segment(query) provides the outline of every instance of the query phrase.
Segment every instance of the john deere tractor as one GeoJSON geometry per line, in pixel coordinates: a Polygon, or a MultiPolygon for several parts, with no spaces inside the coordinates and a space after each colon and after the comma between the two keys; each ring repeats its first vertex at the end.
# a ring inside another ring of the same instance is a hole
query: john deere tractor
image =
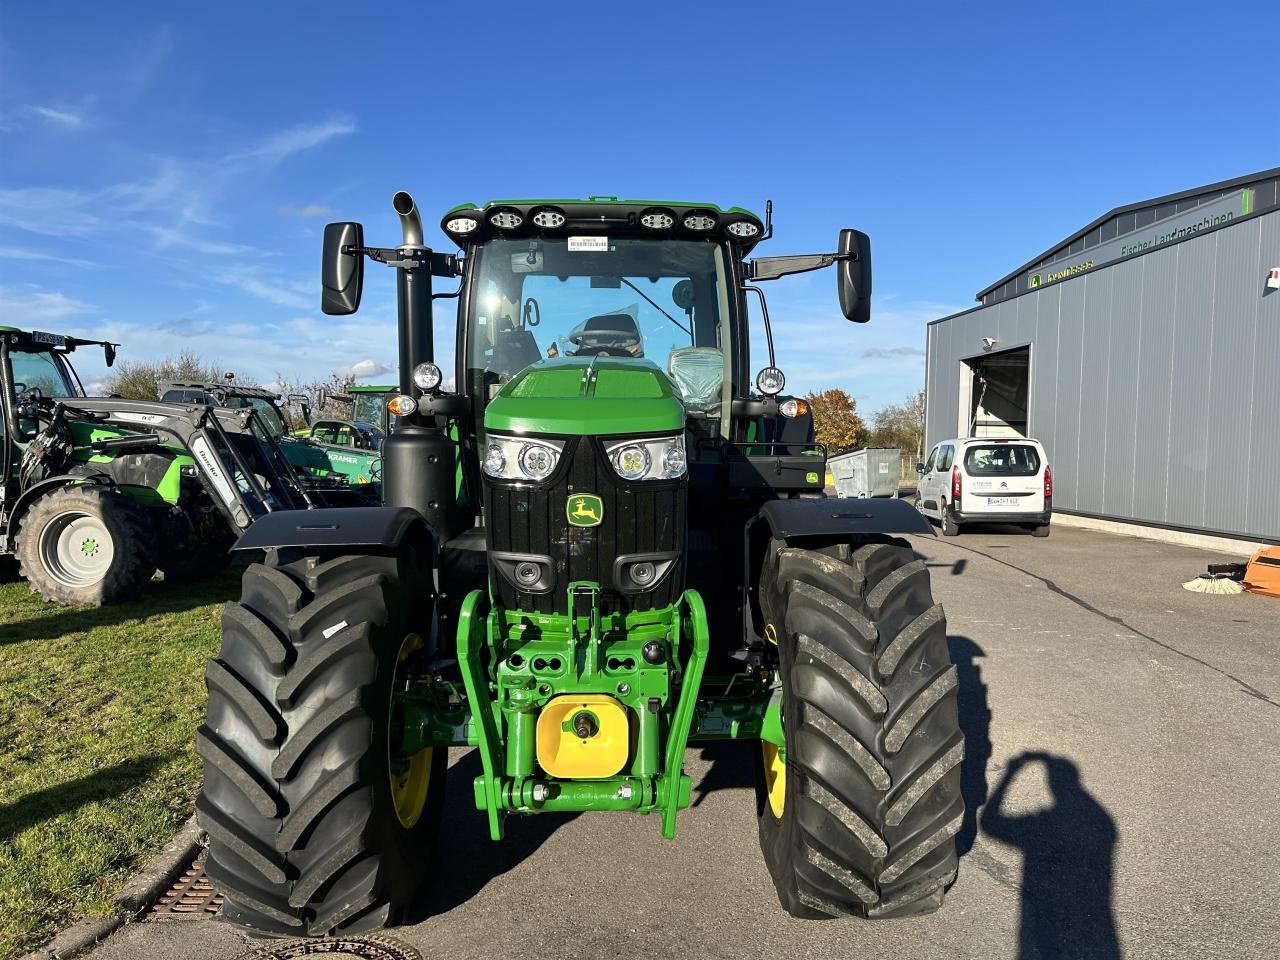
{"type": "Polygon", "coordinates": [[[325,443],[379,451],[383,441],[391,429],[391,416],[386,402],[397,394],[397,387],[389,385],[351,385],[345,387],[346,392],[335,394],[322,390],[319,401],[322,407],[339,405],[346,408],[347,417],[319,416],[309,425],[309,429],[298,434],[325,443]]]}
{"type": "Polygon", "coordinates": [[[203,575],[225,565],[234,537],[269,511],[308,505],[255,413],[118,398],[88,398],[68,358],[78,347],[101,346],[111,366],[116,344],[0,326],[0,554],[14,554],[31,588],[50,601],[101,605],[132,596],[160,568],[169,579],[203,575]]]}
{"type": "Polygon", "coordinates": [[[241,536],[237,549],[262,552],[222,617],[222,649],[208,667],[209,713],[196,741],[206,769],[197,811],[210,837],[208,872],[225,895],[224,916],[256,931],[316,935],[399,922],[426,880],[447,885],[450,869],[431,865],[432,841],[442,816],[448,747],[475,747],[482,772],[473,783],[474,804],[497,842],[508,817],[558,811],[653,814],[668,839],[691,795],[682,760],[690,743],[729,738],[753,743],[760,845],[784,910],[796,917],[895,917],[934,910],[957,871],[954,837],[962,820],[959,768],[963,747],[943,611],[931,598],[928,572],[901,534],[929,534],[928,525],[903,501],[824,498],[825,456],[805,401],[784,395],[760,281],[834,265],[841,311],[854,323],[869,320],[870,252],[866,235],[844,229],[835,253],[750,259],[756,245],[771,235],[770,215],[705,204],[616,200],[505,201],[450,209],[440,225],[457,254],[429,250],[412,197],[395,195],[403,239],[395,248],[366,247],[359,223],[330,223],[325,232],[322,309],[338,316],[358,309],[366,260],[394,268],[398,292],[400,377],[396,427],[384,443],[383,503],[377,507],[270,514],[241,536]],[[433,352],[433,278],[458,278],[457,393],[445,392],[433,352]],[[753,379],[747,306],[756,297],[768,360],[753,379]]]}

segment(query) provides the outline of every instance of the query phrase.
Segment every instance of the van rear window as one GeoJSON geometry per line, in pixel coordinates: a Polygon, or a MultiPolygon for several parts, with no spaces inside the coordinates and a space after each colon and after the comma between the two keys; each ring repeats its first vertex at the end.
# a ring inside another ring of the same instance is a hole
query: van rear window
{"type": "Polygon", "coordinates": [[[998,475],[1005,476],[1035,476],[1040,470],[1040,460],[1036,447],[1026,444],[991,444],[971,446],[967,449],[964,460],[965,469],[968,474],[976,476],[998,475]]]}

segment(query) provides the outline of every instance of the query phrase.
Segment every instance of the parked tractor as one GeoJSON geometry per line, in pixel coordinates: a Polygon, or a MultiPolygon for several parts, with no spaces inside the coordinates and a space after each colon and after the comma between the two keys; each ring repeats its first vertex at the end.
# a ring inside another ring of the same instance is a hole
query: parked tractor
{"type": "Polygon", "coordinates": [[[265,429],[252,410],[218,412],[205,405],[189,406],[114,398],[88,398],[67,356],[80,347],[101,346],[109,367],[115,358],[116,344],[0,326],[0,552],[16,555],[22,577],[45,599],[66,604],[104,604],[130,597],[160,568],[169,580],[208,574],[228,563],[228,546],[257,518],[273,510],[305,507],[308,501],[291,481],[287,467],[272,451],[265,429]]]}
{"type": "Polygon", "coordinates": [[[334,417],[318,416],[302,435],[321,442],[361,449],[380,450],[383,441],[391,429],[391,416],[386,403],[396,395],[397,387],[388,385],[349,385],[344,393],[329,393],[323,390],[320,397],[321,408],[331,405],[342,405],[350,411],[347,417],[334,417]]]}
{"type": "MultiPolygon", "coordinates": [[[[252,409],[295,473],[295,482],[330,505],[339,506],[378,501],[381,460],[379,449],[332,443],[313,437],[299,437],[289,431],[287,418],[281,406],[282,397],[271,390],[232,383],[201,382],[197,383],[169,382],[161,385],[161,401],[181,403],[209,403],[232,409],[252,409]]],[[[288,399],[301,408],[304,418],[310,420],[310,407],[305,395],[291,395],[288,399]]]]}
{"type": "Polygon", "coordinates": [[[761,848],[784,910],[795,917],[898,917],[934,910],[956,874],[962,744],[943,611],[931,598],[928,570],[901,535],[931,532],[903,501],[825,498],[825,459],[804,400],[785,395],[760,282],[834,265],[841,311],[854,323],[870,319],[870,242],[864,234],[844,229],[836,253],[751,259],[772,221],[738,208],[612,199],[497,202],[448,210],[440,226],[459,255],[428,249],[413,198],[399,192],[400,246],[366,247],[359,223],[331,223],[325,230],[322,309],[338,316],[358,309],[366,259],[396,270],[401,365],[396,426],[385,442],[382,506],[265,516],[235,546],[261,553],[223,617],[220,654],[208,664],[209,714],[196,739],[206,772],[197,810],[210,839],[208,873],[225,896],[224,917],[259,932],[313,935],[398,923],[424,883],[449,884],[449,865],[432,865],[431,849],[443,811],[448,747],[475,747],[482,771],[470,791],[494,841],[510,816],[555,812],[652,813],[669,839],[692,790],[682,762],[688,745],[725,738],[751,742],[761,848]],[[458,392],[445,392],[433,354],[432,287],[434,278],[460,278],[456,361],[458,392]],[[752,380],[747,303],[756,297],[768,361],[752,380]]]}

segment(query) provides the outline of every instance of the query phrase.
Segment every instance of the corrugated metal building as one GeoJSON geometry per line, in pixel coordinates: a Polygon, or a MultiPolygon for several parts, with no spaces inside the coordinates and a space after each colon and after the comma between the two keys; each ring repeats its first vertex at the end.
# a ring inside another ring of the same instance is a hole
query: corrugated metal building
{"type": "Polygon", "coordinates": [[[1268,171],[1113,210],[978,294],[979,307],[931,322],[927,332],[926,442],[967,435],[1029,435],[1044,442],[1053,467],[1055,511],[1280,542],[1280,288],[1269,287],[1271,270],[1280,269],[1280,167],[1268,171]]]}

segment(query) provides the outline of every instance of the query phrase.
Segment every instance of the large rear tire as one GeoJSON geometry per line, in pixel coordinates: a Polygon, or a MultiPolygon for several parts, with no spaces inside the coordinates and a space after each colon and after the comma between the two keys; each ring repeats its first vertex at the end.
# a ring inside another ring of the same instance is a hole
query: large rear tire
{"type": "Polygon", "coordinates": [[[20,571],[32,590],[48,600],[67,605],[86,604],[100,606],[135,596],[156,570],[146,514],[130,496],[110,487],[86,484],[61,487],[38,498],[21,518],[16,553],[20,571]]]}
{"type": "Polygon", "coordinates": [[[964,744],[958,721],[955,670],[950,663],[943,610],[931,600],[927,570],[903,540],[886,540],[814,551],[775,545],[763,568],[761,594],[768,635],[777,639],[784,696],[783,720],[786,750],[783,788],[771,772],[768,745],[757,767],[760,844],[783,907],[793,916],[813,919],[835,916],[892,917],[931,912],[958,871],[954,840],[964,816],[959,776],[964,744]]]}
{"type": "Polygon", "coordinates": [[[406,557],[343,555],[252,564],[244,575],[241,601],[225,606],[221,650],[205,671],[209,692],[208,722],[197,731],[197,750],[204,759],[205,780],[196,811],[210,839],[207,873],[225,896],[223,918],[262,933],[302,935],[368,930],[400,922],[422,885],[442,810],[447,750],[427,748],[405,764],[392,760],[400,733],[391,694],[418,655],[431,620],[429,575],[408,552],[406,557]]]}

